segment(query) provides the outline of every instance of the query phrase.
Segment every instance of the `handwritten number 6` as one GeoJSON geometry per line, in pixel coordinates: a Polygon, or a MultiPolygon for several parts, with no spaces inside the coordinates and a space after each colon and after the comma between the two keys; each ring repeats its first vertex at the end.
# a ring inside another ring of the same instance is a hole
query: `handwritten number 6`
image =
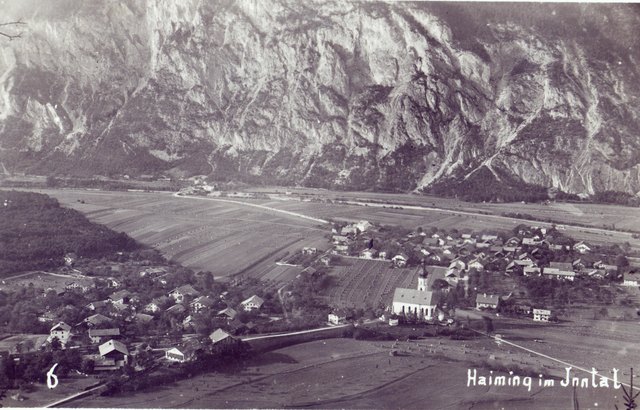
{"type": "Polygon", "coordinates": [[[49,389],[51,389],[55,388],[58,384],[58,379],[56,375],[55,376],[54,371],[58,364],[57,363],[53,365],[53,366],[47,373],[47,385],[49,389]]]}

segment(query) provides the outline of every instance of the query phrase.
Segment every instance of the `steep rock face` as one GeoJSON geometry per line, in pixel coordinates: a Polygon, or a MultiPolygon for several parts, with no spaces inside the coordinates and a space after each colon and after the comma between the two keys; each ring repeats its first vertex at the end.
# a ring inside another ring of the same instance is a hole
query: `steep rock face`
{"type": "Polygon", "coordinates": [[[3,42],[0,54],[0,161],[7,170],[49,173],[130,174],[164,172],[210,174],[215,178],[237,178],[251,181],[364,189],[411,190],[446,183],[455,184],[481,175],[509,185],[514,181],[557,188],[578,194],[614,189],[632,193],[640,191],[639,85],[638,8],[630,5],[535,5],[536,9],[517,12],[502,6],[405,3],[261,1],[101,1],[87,2],[63,0],[52,2],[10,2],[7,19],[21,18],[29,24],[23,39],[3,42]]]}

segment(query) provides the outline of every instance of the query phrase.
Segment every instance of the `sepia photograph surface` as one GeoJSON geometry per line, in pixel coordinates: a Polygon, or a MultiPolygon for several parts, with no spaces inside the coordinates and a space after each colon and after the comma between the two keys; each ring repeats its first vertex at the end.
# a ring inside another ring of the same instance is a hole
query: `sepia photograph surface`
{"type": "Polygon", "coordinates": [[[640,244],[640,4],[628,3],[432,2],[321,0],[0,0],[0,406],[13,408],[416,409],[635,409],[640,403],[640,244]]]}

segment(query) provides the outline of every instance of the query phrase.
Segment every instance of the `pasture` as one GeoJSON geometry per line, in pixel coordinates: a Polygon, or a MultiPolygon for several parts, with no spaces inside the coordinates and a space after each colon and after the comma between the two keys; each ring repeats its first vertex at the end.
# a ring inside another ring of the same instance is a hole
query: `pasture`
{"type": "Polygon", "coordinates": [[[276,259],[287,252],[292,253],[305,246],[325,248],[329,245],[324,237],[328,230],[316,222],[293,216],[245,205],[198,198],[174,197],[171,193],[110,192],[79,190],[40,190],[58,199],[60,203],[83,212],[92,221],[103,224],[117,231],[125,232],[135,239],[158,250],[166,257],[196,270],[209,270],[218,278],[236,275],[263,276],[276,281],[289,279],[293,273],[273,271],[276,259]]]}
{"type": "Polygon", "coordinates": [[[31,273],[23,274],[1,280],[0,291],[14,292],[21,288],[25,288],[31,285],[35,286],[37,288],[63,290],[67,283],[74,282],[84,286],[92,287],[93,283],[93,279],[89,278],[83,278],[60,274],[56,274],[44,272],[33,272],[31,273]]]}
{"type": "Polygon", "coordinates": [[[552,202],[548,205],[540,203],[476,203],[466,202],[450,198],[442,198],[433,196],[416,194],[331,191],[323,189],[299,188],[267,187],[263,188],[251,188],[244,190],[248,192],[271,193],[279,193],[290,192],[290,195],[283,196],[289,199],[302,198],[329,199],[334,200],[339,199],[355,201],[362,200],[399,205],[411,205],[431,207],[449,211],[480,213],[488,213],[494,215],[500,215],[504,213],[516,213],[529,214],[537,218],[553,220],[560,224],[580,224],[598,228],[602,228],[614,226],[619,229],[640,232],[640,212],[638,208],[616,205],[585,203],[552,202]]]}
{"type": "Polygon", "coordinates": [[[328,292],[329,304],[335,307],[350,307],[354,308],[365,307],[377,308],[381,304],[390,305],[396,287],[411,288],[417,288],[418,278],[422,268],[392,268],[390,261],[370,260],[351,258],[342,258],[342,264],[333,268],[330,274],[334,281],[332,286],[328,292]]]}
{"type": "Polygon", "coordinates": [[[462,231],[510,231],[519,224],[548,226],[552,223],[541,222],[502,216],[501,213],[526,213],[542,218],[549,218],[564,226],[564,233],[578,240],[583,240],[589,243],[609,245],[629,242],[633,250],[640,255],[640,239],[633,238],[631,233],[617,231],[606,228],[612,225],[620,229],[640,229],[640,209],[608,205],[580,204],[552,204],[548,205],[536,204],[472,204],[444,199],[446,206],[426,199],[422,204],[412,205],[419,208],[411,209],[409,205],[360,204],[326,203],[316,201],[276,200],[263,200],[245,199],[245,201],[292,212],[298,212],[319,218],[349,221],[366,220],[373,223],[404,226],[411,229],[433,227],[446,230],[456,229],[462,231]],[[571,223],[585,224],[590,227],[570,226],[571,223]]]}
{"type": "MultiPolygon", "coordinates": [[[[514,363],[515,353],[486,339],[460,341],[427,338],[419,341],[403,342],[375,342],[346,339],[329,339],[292,346],[259,355],[246,361],[236,372],[211,372],[150,390],[123,396],[84,398],[68,404],[74,407],[100,407],[123,408],[131,407],[242,408],[280,408],[284,407],[418,409],[467,408],[526,408],[564,409],[571,407],[573,390],[559,386],[542,388],[534,377],[531,392],[525,386],[467,386],[467,370],[476,368],[479,374],[488,376],[490,371],[477,360],[490,354],[502,362],[514,363]],[[402,353],[393,358],[388,354],[392,348],[402,353]]],[[[601,408],[612,408],[619,390],[603,389],[581,389],[577,392],[581,407],[590,408],[597,402],[601,408]]],[[[516,363],[535,361],[527,356],[516,363]]],[[[562,366],[556,365],[558,372],[563,372],[562,366]]],[[[505,375],[495,371],[493,375],[505,375]]]]}

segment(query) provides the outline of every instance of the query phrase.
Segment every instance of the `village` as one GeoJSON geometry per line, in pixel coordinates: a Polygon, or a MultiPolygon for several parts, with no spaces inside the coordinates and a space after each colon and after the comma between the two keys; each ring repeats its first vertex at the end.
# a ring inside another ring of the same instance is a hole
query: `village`
{"type": "MultiPolygon", "coordinates": [[[[614,295],[609,290],[611,285],[618,288],[619,293],[626,294],[622,288],[637,291],[640,277],[637,266],[631,266],[622,247],[602,247],[574,240],[561,233],[562,226],[549,228],[520,225],[514,228],[510,236],[507,232],[483,233],[416,229],[412,231],[385,226],[374,226],[365,220],[355,223],[335,223],[331,235],[332,254],[348,258],[386,261],[394,268],[419,267],[421,271],[416,288],[396,288],[387,309],[390,324],[421,321],[434,323],[452,320],[457,306],[521,317],[541,322],[558,321],[558,315],[554,308],[564,311],[567,305],[580,302],[569,298],[573,288],[593,288],[597,294],[597,302],[609,305],[613,303],[614,295]],[[556,298],[552,288],[563,290],[556,298]]],[[[627,296],[623,303],[632,304],[632,297],[627,296]]]]}
{"type": "Polygon", "coordinates": [[[281,255],[274,263],[300,269],[293,283],[278,288],[246,275],[219,281],[209,272],[195,271],[167,261],[152,249],[116,253],[99,261],[80,257],[73,253],[66,253],[61,269],[25,273],[18,279],[2,282],[1,290],[5,297],[0,316],[7,335],[0,343],[4,363],[9,363],[15,384],[43,382],[42,357],[58,358],[62,377],[72,369],[106,380],[114,376],[180,374],[206,362],[210,370],[251,350],[244,340],[255,335],[282,335],[290,331],[360,325],[394,329],[422,327],[460,329],[467,325],[458,313],[472,311],[496,321],[504,318],[543,323],[571,319],[571,308],[590,298],[594,309],[618,305],[635,314],[636,302],[626,292],[638,292],[640,273],[629,261],[624,246],[605,247],[574,240],[562,233],[562,227],[515,226],[512,232],[476,232],[417,227],[413,230],[364,222],[331,221],[325,248],[303,246],[295,253],[281,255]],[[406,286],[398,286],[369,302],[380,309],[364,311],[352,292],[338,303],[326,293],[337,286],[335,279],[341,275],[355,277],[360,273],[349,270],[349,261],[375,261],[385,278],[400,274],[406,286]]]}

